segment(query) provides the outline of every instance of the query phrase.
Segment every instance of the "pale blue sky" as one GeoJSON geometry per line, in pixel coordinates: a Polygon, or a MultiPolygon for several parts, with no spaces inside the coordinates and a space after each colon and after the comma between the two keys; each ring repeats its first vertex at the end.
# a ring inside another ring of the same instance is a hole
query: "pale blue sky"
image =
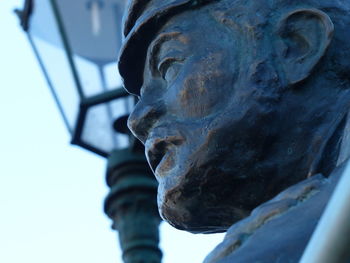
{"type": "MultiPolygon", "coordinates": [[[[103,200],[108,191],[105,185],[104,176],[106,160],[69,144],[70,140],[32,52],[25,36],[18,25],[18,21],[13,12],[14,7],[22,7],[22,0],[0,0],[0,129],[0,262],[7,263],[57,263],[101,263],[122,263],[115,233],[110,230],[110,221],[102,211],[103,200]]],[[[175,230],[163,222],[161,229],[162,246],[164,254],[164,263],[199,263],[210,250],[222,239],[222,235],[207,236],[190,234],[175,230]]]]}

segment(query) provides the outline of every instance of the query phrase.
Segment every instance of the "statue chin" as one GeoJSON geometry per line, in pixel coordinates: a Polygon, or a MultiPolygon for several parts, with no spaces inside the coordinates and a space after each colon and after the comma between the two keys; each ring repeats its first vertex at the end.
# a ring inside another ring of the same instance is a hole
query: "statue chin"
{"type": "Polygon", "coordinates": [[[173,189],[169,191],[158,193],[158,205],[160,213],[163,219],[176,228],[180,230],[184,230],[193,233],[200,233],[204,234],[225,232],[232,224],[246,217],[249,213],[238,208],[221,204],[213,205],[207,197],[198,193],[193,193],[191,195],[185,191],[177,189],[173,189]],[[160,197],[161,193],[164,193],[163,197],[160,197]]]}
{"type": "MultiPolygon", "coordinates": [[[[202,212],[201,210],[200,216],[196,213],[192,213],[188,211],[181,209],[174,209],[167,207],[161,207],[161,214],[162,218],[168,222],[169,224],[178,229],[197,234],[198,233],[205,234],[226,232],[228,228],[232,225],[232,221],[226,222],[226,223],[219,219],[221,215],[222,217],[222,213],[217,213],[217,211],[208,211],[202,212]]],[[[234,222],[238,221],[243,218],[238,217],[234,222]]],[[[232,219],[232,213],[231,216],[232,219]]]]}
{"type": "MultiPolygon", "coordinates": [[[[190,212],[180,208],[176,208],[162,207],[161,210],[161,215],[164,220],[166,220],[169,224],[178,229],[193,233],[200,233],[204,234],[225,232],[229,226],[213,225],[209,224],[212,222],[208,222],[208,217],[204,216],[200,217],[195,214],[191,214],[190,212]]],[[[222,224],[222,221],[217,223],[222,224]]]]}

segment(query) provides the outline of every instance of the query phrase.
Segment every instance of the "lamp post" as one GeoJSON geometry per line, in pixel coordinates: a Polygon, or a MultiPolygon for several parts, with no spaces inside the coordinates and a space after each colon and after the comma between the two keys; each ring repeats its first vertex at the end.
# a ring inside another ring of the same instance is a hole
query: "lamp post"
{"type": "Polygon", "coordinates": [[[160,221],[156,205],[156,192],[157,184],[145,160],[142,147],[128,132],[126,125],[126,120],[135,102],[134,98],[126,93],[121,86],[121,81],[117,69],[117,57],[121,42],[121,16],[127,0],[26,0],[23,9],[15,11],[20,18],[22,27],[27,34],[28,38],[66,126],[72,138],[72,143],[104,157],[108,157],[107,168],[107,183],[111,190],[105,201],[105,212],[113,221],[113,228],[119,231],[120,241],[123,252],[123,258],[126,263],[135,263],[139,262],[156,263],[160,262],[162,254],[158,247],[159,238],[158,229],[160,221]]]}

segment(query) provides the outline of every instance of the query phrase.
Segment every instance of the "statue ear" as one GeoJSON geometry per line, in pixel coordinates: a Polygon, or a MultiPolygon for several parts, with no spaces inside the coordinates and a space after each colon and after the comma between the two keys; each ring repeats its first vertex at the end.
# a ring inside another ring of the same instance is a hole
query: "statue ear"
{"type": "Polygon", "coordinates": [[[277,27],[278,38],[277,53],[282,64],[282,70],[284,71],[288,84],[295,84],[306,79],[325,53],[333,37],[334,26],[328,15],[321,11],[316,9],[298,9],[287,14],[280,22],[277,27]]]}

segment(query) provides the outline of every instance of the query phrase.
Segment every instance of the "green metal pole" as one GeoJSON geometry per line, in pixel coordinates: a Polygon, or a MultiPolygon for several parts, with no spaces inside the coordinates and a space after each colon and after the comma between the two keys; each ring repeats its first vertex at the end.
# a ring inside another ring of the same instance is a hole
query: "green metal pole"
{"type": "Polygon", "coordinates": [[[119,234],[120,245],[123,252],[123,259],[125,263],[161,263],[162,254],[158,246],[159,240],[159,225],[161,221],[158,211],[156,201],[157,183],[147,163],[143,154],[135,153],[128,149],[126,150],[113,151],[108,161],[107,178],[107,183],[111,190],[105,201],[105,212],[113,221],[112,229],[118,230],[119,234]]]}

